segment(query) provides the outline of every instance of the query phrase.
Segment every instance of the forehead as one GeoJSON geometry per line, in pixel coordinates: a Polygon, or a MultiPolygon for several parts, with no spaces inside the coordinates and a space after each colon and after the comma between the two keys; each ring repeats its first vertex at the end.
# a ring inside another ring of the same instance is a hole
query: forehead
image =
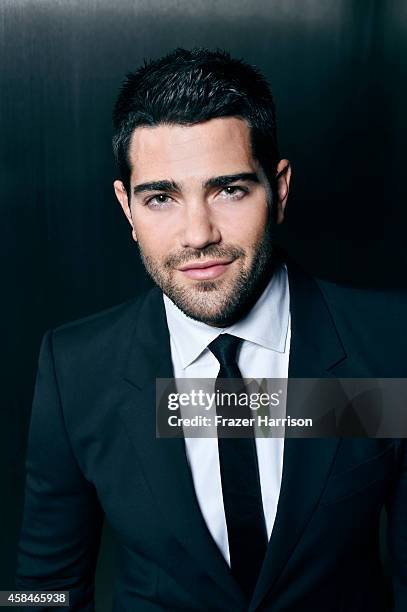
{"type": "Polygon", "coordinates": [[[250,137],[250,129],[244,120],[234,117],[213,119],[190,126],[164,124],[152,127],[140,127],[135,129],[130,142],[129,153],[132,181],[137,182],[171,178],[173,180],[182,182],[192,178],[200,179],[256,169],[256,163],[252,156],[250,137]]]}

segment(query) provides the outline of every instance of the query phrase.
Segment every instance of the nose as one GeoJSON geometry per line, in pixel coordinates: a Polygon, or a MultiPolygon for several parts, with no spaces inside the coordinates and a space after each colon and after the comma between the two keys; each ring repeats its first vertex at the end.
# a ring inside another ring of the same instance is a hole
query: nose
{"type": "Polygon", "coordinates": [[[221,239],[221,234],[216,224],[212,218],[207,204],[202,202],[185,206],[184,213],[182,239],[181,237],[182,246],[192,248],[199,249],[214,243],[218,243],[221,239]]]}

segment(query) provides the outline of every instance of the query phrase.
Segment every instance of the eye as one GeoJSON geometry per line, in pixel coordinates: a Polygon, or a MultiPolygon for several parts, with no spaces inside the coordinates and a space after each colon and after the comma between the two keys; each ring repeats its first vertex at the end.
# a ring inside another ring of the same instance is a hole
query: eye
{"type": "Polygon", "coordinates": [[[168,206],[171,200],[171,199],[168,195],[164,194],[157,194],[147,199],[145,203],[145,205],[149,207],[154,209],[163,208],[168,206]]]}
{"type": "Polygon", "coordinates": [[[247,193],[247,189],[244,188],[239,186],[226,186],[220,193],[221,197],[224,199],[234,200],[238,200],[244,197],[247,193]]]}

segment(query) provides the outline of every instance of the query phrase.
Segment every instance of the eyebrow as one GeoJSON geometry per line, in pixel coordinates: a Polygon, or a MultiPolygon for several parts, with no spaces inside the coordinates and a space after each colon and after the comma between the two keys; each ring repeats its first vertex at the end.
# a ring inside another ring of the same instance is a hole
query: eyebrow
{"type": "Polygon", "coordinates": [[[211,187],[223,187],[228,185],[231,183],[239,181],[248,181],[252,182],[259,183],[259,176],[255,173],[251,173],[245,172],[236,174],[219,176],[217,177],[211,178],[204,182],[203,186],[206,188],[211,187]]]}
{"type": "Polygon", "coordinates": [[[180,191],[179,186],[174,181],[162,180],[154,181],[135,185],[133,191],[134,195],[144,192],[157,191],[166,191],[173,192],[180,191]]]}
{"type": "MultiPolygon", "coordinates": [[[[258,183],[260,182],[257,174],[253,172],[245,172],[241,173],[220,176],[211,178],[203,182],[202,186],[205,188],[224,187],[234,182],[241,181],[248,181],[258,183]]],[[[136,195],[145,192],[157,191],[176,192],[180,192],[181,188],[176,182],[168,180],[160,180],[139,184],[134,186],[133,193],[136,195]]]]}

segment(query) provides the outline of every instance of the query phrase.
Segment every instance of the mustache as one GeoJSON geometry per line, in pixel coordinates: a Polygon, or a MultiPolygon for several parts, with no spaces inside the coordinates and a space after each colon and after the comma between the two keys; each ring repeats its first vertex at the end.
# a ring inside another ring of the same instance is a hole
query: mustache
{"type": "Polygon", "coordinates": [[[231,245],[225,245],[221,247],[216,245],[209,245],[201,249],[187,249],[179,253],[176,253],[167,257],[164,262],[164,266],[167,268],[175,268],[186,264],[192,261],[198,261],[211,258],[229,258],[236,259],[239,257],[245,257],[246,254],[244,250],[238,247],[231,245]]]}

